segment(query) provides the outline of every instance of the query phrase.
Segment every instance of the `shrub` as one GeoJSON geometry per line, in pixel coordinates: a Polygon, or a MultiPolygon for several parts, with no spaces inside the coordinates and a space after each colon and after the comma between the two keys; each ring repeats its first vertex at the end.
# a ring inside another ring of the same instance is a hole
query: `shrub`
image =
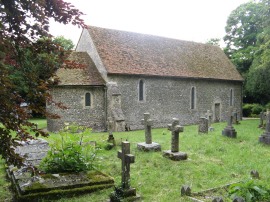
{"type": "Polygon", "coordinates": [[[257,184],[254,180],[247,180],[247,181],[234,184],[229,187],[229,191],[228,192],[231,199],[235,198],[236,196],[244,198],[246,202],[268,201],[269,201],[270,197],[269,196],[269,190],[262,186],[257,184]]]}
{"type": "Polygon", "coordinates": [[[243,116],[246,117],[256,117],[261,113],[259,112],[264,111],[264,107],[262,105],[258,104],[244,104],[243,107],[243,116]]]}
{"type": "Polygon", "coordinates": [[[94,146],[90,145],[82,145],[83,134],[86,132],[89,133],[89,130],[85,129],[84,128],[84,132],[79,133],[75,134],[73,132],[78,130],[82,130],[82,128],[75,128],[73,125],[70,132],[69,127],[67,127],[60,132],[61,137],[61,141],[57,142],[51,146],[51,150],[49,151],[47,155],[40,164],[40,170],[44,171],[47,173],[53,173],[74,172],[78,172],[83,171],[90,170],[94,168],[93,163],[96,156],[96,150],[94,146]],[[71,131],[74,134],[70,134],[71,131]]]}

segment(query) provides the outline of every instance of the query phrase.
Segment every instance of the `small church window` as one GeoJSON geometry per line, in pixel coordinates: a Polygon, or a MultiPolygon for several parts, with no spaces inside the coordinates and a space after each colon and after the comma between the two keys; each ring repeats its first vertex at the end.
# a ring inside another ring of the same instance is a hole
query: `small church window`
{"type": "Polygon", "coordinates": [[[195,102],[196,96],[195,87],[192,87],[191,90],[191,109],[195,109],[195,102]]]}
{"type": "Polygon", "coordinates": [[[234,94],[233,89],[230,89],[230,106],[233,106],[233,100],[234,94]]]}
{"type": "Polygon", "coordinates": [[[85,106],[88,107],[86,106],[90,107],[91,105],[91,94],[90,93],[86,93],[85,96],[85,106]]]}
{"type": "Polygon", "coordinates": [[[145,85],[143,80],[140,80],[139,83],[139,101],[143,101],[144,99],[144,91],[145,85]]]}

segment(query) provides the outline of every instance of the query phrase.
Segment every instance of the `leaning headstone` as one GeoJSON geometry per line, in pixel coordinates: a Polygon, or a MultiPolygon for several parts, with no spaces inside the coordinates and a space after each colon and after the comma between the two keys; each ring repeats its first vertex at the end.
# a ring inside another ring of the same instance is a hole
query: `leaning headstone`
{"type": "Polygon", "coordinates": [[[135,188],[131,188],[130,183],[130,164],[135,162],[135,156],[131,154],[130,153],[130,143],[126,141],[123,141],[122,144],[122,151],[118,151],[118,159],[119,157],[122,161],[122,172],[121,183],[121,187],[117,188],[115,188],[115,192],[111,193],[110,198],[110,202],[119,201],[123,199],[128,201],[132,201],[136,200],[140,198],[141,197],[136,194],[136,190],[135,188]]]}
{"type": "Polygon", "coordinates": [[[227,125],[222,132],[222,135],[232,138],[236,138],[237,134],[237,133],[232,125],[232,118],[233,120],[232,112],[232,108],[230,108],[228,112],[227,119],[227,125]]]}
{"type": "Polygon", "coordinates": [[[179,152],[179,133],[182,132],[183,132],[183,127],[179,125],[179,119],[175,118],[173,118],[173,122],[172,124],[168,124],[168,130],[170,130],[172,135],[171,144],[171,150],[163,151],[163,156],[170,159],[175,161],[186,160],[187,158],[187,154],[182,152],[179,152]]]}
{"type": "Polygon", "coordinates": [[[210,110],[207,110],[206,114],[205,115],[208,121],[208,131],[214,131],[214,129],[211,124],[212,124],[212,117],[213,115],[210,110]]]}
{"type": "Polygon", "coordinates": [[[268,111],[266,115],[266,123],[264,135],[263,133],[259,138],[259,142],[269,145],[270,143],[270,112],[268,111]]]}
{"type": "Polygon", "coordinates": [[[141,120],[141,122],[144,126],[145,130],[145,142],[137,144],[137,148],[140,150],[147,151],[161,151],[161,147],[158,143],[152,142],[152,139],[151,128],[153,124],[152,120],[150,118],[150,114],[148,113],[144,113],[144,119],[141,120]]]}
{"type": "Polygon", "coordinates": [[[201,133],[208,133],[208,122],[207,118],[203,117],[200,117],[199,122],[198,131],[199,135],[201,133]]]}

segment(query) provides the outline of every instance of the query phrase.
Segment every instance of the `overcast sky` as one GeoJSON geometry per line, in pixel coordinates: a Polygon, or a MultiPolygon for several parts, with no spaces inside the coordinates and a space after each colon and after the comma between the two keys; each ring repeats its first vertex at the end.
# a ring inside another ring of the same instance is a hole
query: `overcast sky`
{"type": "MultiPolygon", "coordinates": [[[[211,38],[223,38],[225,31],[226,21],[230,13],[240,5],[251,0],[65,0],[66,2],[70,2],[85,14],[84,19],[87,25],[123,30],[175,38],[179,39],[204,43],[211,38]]],[[[55,36],[63,35],[65,38],[70,39],[76,44],[80,36],[81,30],[74,26],[70,25],[61,25],[54,23],[51,24],[50,32],[55,36]]]]}

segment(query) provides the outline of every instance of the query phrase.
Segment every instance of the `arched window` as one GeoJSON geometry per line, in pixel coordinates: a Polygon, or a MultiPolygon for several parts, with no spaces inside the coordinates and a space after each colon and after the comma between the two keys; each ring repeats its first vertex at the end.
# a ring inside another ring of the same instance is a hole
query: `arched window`
{"type": "Polygon", "coordinates": [[[86,107],[90,107],[91,105],[91,94],[90,93],[86,93],[85,96],[85,105],[86,107]]]}
{"type": "Polygon", "coordinates": [[[195,107],[196,96],[195,87],[192,87],[191,90],[191,109],[195,109],[196,105],[195,107]]]}
{"type": "Polygon", "coordinates": [[[233,106],[233,100],[234,94],[233,89],[230,89],[230,106],[233,106]]]}
{"type": "Polygon", "coordinates": [[[140,80],[139,83],[139,101],[144,101],[145,97],[144,99],[144,91],[145,85],[143,80],[140,80]]]}

